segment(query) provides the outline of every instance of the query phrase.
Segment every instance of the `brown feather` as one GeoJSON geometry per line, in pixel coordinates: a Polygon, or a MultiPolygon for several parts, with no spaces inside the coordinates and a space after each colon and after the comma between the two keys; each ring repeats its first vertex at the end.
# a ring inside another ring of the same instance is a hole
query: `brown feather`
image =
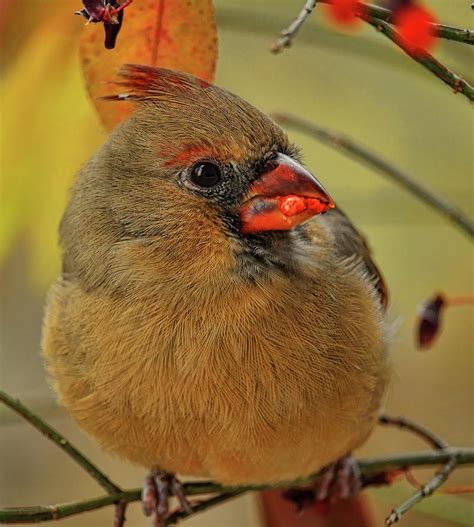
{"type": "Polygon", "coordinates": [[[266,116],[234,95],[179,74],[186,88],[161,69],[151,84],[134,77],[133,87],[147,92],[134,115],[115,130],[107,142],[82,169],[74,185],[61,227],[64,271],[50,290],[44,323],[43,352],[62,404],[85,430],[94,435],[107,450],[145,466],[157,465],[167,471],[212,478],[227,484],[267,483],[305,476],[361,445],[374,427],[388,377],[388,326],[374,280],[374,268],[364,243],[347,221],[334,213],[314,218],[308,225],[305,236],[291,230],[285,238],[294,263],[292,273],[272,268],[251,279],[235,271],[241,264],[238,238],[229,234],[218,210],[201,197],[176,184],[176,173],[194,159],[178,157],[190,148],[208,148],[216,157],[235,163],[264,156],[271,149],[290,148],[285,134],[266,116]]]}

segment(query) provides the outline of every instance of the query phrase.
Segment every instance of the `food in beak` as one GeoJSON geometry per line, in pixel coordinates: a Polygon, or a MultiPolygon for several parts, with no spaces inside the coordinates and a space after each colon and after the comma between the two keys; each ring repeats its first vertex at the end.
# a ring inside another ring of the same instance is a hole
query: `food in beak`
{"type": "Polygon", "coordinates": [[[301,165],[290,157],[280,153],[268,169],[251,185],[249,197],[240,208],[241,230],[243,234],[274,230],[288,230],[317,214],[321,214],[334,207],[334,203],[328,193],[315,177],[301,165]]]}

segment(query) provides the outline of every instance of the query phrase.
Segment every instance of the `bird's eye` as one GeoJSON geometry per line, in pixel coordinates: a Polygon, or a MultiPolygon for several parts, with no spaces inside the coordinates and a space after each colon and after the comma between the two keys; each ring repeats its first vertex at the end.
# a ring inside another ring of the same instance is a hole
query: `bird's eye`
{"type": "Polygon", "coordinates": [[[220,169],[216,164],[209,162],[200,162],[193,167],[191,173],[190,178],[192,182],[196,185],[204,188],[208,188],[214,186],[220,182],[221,178],[221,173],[220,169]]]}

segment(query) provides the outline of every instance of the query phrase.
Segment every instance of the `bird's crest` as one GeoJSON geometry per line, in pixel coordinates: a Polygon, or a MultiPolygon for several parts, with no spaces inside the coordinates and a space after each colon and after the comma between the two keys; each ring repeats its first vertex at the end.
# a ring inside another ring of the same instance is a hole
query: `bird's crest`
{"type": "Polygon", "coordinates": [[[170,160],[182,160],[183,154],[188,160],[190,152],[207,152],[210,157],[238,162],[248,160],[259,159],[270,151],[277,150],[284,151],[288,141],[282,130],[264,114],[238,96],[186,73],[142,65],[129,65],[122,66],[119,74],[121,78],[112,84],[123,89],[122,93],[103,97],[108,100],[151,103],[148,108],[139,115],[149,132],[155,131],[162,150],[170,160]]]}
{"type": "Polygon", "coordinates": [[[127,89],[124,93],[110,95],[102,97],[102,99],[120,101],[140,101],[151,100],[167,96],[171,93],[178,93],[185,94],[197,90],[208,88],[210,84],[202,80],[183,73],[161,68],[135,64],[126,64],[120,69],[119,74],[121,80],[111,83],[127,89]]]}

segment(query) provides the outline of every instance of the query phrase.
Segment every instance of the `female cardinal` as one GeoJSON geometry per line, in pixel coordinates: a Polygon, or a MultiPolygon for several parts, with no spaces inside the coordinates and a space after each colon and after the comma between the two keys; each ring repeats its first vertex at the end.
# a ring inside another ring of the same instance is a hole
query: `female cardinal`
{"type": "Polygon", "coordinates": [[[187,505],[174,473],[210,478],[227,485],[269,484],[301,478],[326,467],[326,477],[317,497],[325,498],[330,489],[334,464],[366,440],[376,422],[389,371],[387,349],[389,326],[384,315],[385,287],[364,241],[346,217],[336,210],[326,190],[300,162],[298,151],[273,121],[237,96],[185,74],[143,66],[126,66],[120,84],[128,92],[110,99],[137,101],[136,113],[116,128],[106,142],[79,173],[60,227],[63,260],[62,273],[50,291],[44,324],[43,350],[61,402],[79,424],[108,450],[153,470],[144,487],[145,512],[158,514],[157,523],[166,516],[168,487],[187,505]]]}

